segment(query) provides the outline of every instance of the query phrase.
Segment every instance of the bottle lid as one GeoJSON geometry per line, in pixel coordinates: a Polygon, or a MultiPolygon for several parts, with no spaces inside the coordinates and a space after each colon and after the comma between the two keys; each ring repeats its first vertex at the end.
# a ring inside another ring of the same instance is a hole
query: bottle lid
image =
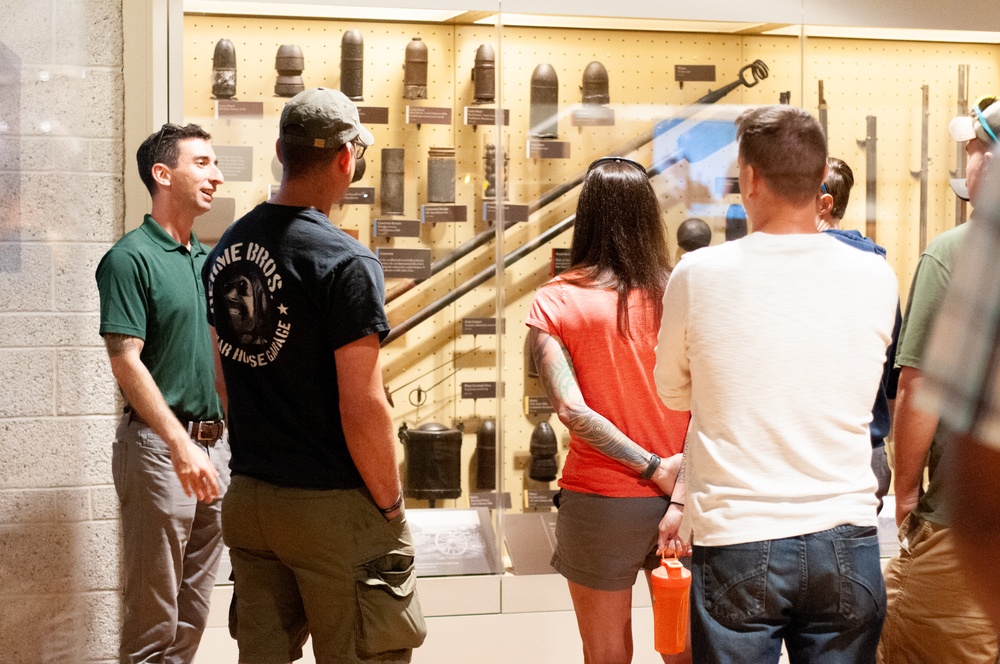
{"type": "Polygon", "coordinates": [[[672,559],[664,559],[661,561],[661,565],[666,571],[668,578],[682,578],[684,570],[683,564],[678,559],[674,558],[672,559]]]}

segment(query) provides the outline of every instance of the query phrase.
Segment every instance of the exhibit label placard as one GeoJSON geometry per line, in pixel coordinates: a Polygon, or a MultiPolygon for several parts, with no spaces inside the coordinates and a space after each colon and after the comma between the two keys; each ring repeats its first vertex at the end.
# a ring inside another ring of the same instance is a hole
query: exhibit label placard
{"type": "Polygon", "coordinates": [[[382,265],[383,271],[386,278],[397,278],[426,279],[431,277],[431,249],[414,249],[376,248],[376,256],[382,265]]]}
{"type": "Polygon", "coordinates": [[[420,237],[420,220],[388,219],[375,219],[373,225],[373,237],[420,237]]]}
{"type": "Polygon", "coordinates": [[[448,125],[452,124],[452,109],[448,107],[435,107],[413,106],[407,105],[405,115],[407,124],[433,124],[448,125]]]}
{"type": "Polygon", "coordinates": [[[421,223],[464,222],[468,220],[467,206],[462,205],[440,204],[429,204],[421,206],[421,223]]]}
{"type": "MultiPolygon", "coordinates": [[[[525,205],[505,204],[503,206],[504,220],[511,223],[526,222],[529,220],[529,206],[525,205]]],[[[498,208],[496,202],[483,202],[483,220],[491,223],[496,221],[498,208]]]]}
{"type": "Polygon", "coordinates": [[[339,203],[343,205],[374,205],[375,193],[373,187],[350,187],[347,191],[344,197],[339,203]]]}
{"type": "Polygon", "coordinates": [[[527,157],[533,159],[541,158],[562,159],[566,159],[570,158],[570,143],[566,141],[540,140],[529,140],[527,143],[527,157]]]}
{"type": "Polygon", "coordinates": [[[216,119],[227,118],[262,119],[264,114],[263,107],[263,102],[229,100],[216,100],[216,119]]]}
{"type": "MultiPolygon", "coordinates": [[[[488,107],[467,107],[464,108],[464,124],[477,126],[480,125],[496,125],[497,109],[488,107]]],[[[503,109],[503,126],[509,126],[509,109],[503,109]]]]}

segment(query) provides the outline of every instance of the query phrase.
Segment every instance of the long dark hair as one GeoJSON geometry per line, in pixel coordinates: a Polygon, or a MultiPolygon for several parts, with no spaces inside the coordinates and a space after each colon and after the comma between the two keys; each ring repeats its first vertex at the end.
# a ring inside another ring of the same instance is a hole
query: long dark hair
{"type": "Polygon", "coordinates": [[[636,163],[626,159],[606,158],[593,163],[586,177],[578,202],[571,251],[571,267],[564,279],[579,286],[612,289],[617,290],[617,326],[621,336],[630,336],[628,296],[632,290],[639,290],[646,299],[658,321],[662,311],[662,296],[671,269],[664,226],[658,202],[644,169],[636,163]]]}

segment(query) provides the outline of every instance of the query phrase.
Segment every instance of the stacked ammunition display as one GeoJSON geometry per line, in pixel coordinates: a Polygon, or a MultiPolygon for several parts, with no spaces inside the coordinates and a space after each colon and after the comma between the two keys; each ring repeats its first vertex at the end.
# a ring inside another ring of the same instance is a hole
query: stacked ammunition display
{"type": "Polygon", "coordinates": [[[404,98],[410,100],[427,99],[428,52],[427,46],[422,41],[420,37],[414,37],[405,49],[404,70],[404,98]]]}
{"type": "Polygon", "coordinates": [[[381,153],[381,183],[380,188],[381,210],[384,215],[404,215],[404,178],[405,152],[403,148],[382,148],[381,153]]]}
{"type": "Polygon", "coordinates": [[[283,97],[292,97],[305,89],[302,74],[304,67],[304,58],[301,47],[294,45],[281,45],[277,51],[275,65],[278,74],[274,88],[275,95],[283,97]]]}
{"type": "Polygon", "coordinates": [[[354,101],[363,101],[363,77],[364,63],[363,59],[364,45],[361,33],[357,30],[349,30],[344,33],[341,44],[341,76],[340,89],[348,98],[354,101]]]}
{"type": "Polygon", "coordinates": [[[539,64],[535,69],[531,77],[530,90],[530,106],[529,110],[530,136],[537,138],[558,138],[558,78],[555,70],[550,64],[539,64]]]}
{"type": "Polygon", "coordinates": [[[595,61],[588,64],[583,73],[581,89],[582,93],[582,103],[586,105],[605,105],[610,103],[609,86],[609,78],[607,70],[600,62],[595,61]]]}
{"type": "Polygon", "coordinates": [[[213,58],[212,91],[213,96],[218,99],[230,99],[236,95],[236,79],[237,73],[235,48],[229,39],[221,39],[216,44],[213,58]]]}
{"type": "Polygon", "coordinates": [[[428,188],[427,199],[429,203],[455,203],[455,184],[456,170],[455,147],[431,147],[428,154],[427,169],[428,188]]]}

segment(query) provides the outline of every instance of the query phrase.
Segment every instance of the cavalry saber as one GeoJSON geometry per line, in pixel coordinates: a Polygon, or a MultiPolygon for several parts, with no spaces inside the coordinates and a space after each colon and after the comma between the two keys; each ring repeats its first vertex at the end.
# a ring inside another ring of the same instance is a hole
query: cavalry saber
{"type": "MultiPolygon", "coordinates": [[[[959,65],[958,72],[959,81],[958,83],[957,116],[966,116],[969,112],[968,103],[968,73],[969,65],[959,65]]],[[[957,147],[956,167],[951,176],[956,179],[964,179],[966,175],[966,157],[965,144],[958,142],[957,147]]],[[[967,217],[967,202],[956,196],[955,224],[957,226],[965,222],[967,217]]]]}
{"type": "Polygon", "coordinates": [[[828,105],[824,95],[824,80],[818,80],[818,117],[825,140],[828,147],[828,105]]]}
{"type": "MultiPolygon", "coordinates": [[[[739,69],[738,78],[715,91],[711,91],[689,106],[693,109],[698,106],[715,103],[740,86],[751,88],[769,76],[769,69],[762,60],[755,61],[739,69]]],[[[496,229],[486,229],[431,264],[431,277],[455,263],[476,249],[488,243],[496,234],[496,229]]],[[[528,205],[529,215],[547,206],[581,184],[587,175],[585,170],[564,183],[547,191],[528,205]]],[[[654,140],[654,127],[614,150],[609,156],[625,156],[654,140]]],[[[387,288],[385,303],[387,304],[409,291],[424,280],[405,279],[387,288]]],[[[504,220],[503,231],[517,223],[504,220]]]]}
{"type": "Polygon", "coordinates": [[[921,167],[919,171],[911,171],[912,177],[919,177],[920,183],[919,235],[919,248],[922,253],[926,247],[927,239],[928,196],[929,136],[929,85],[924,84],[922,88],[922,99],[921,152],[921,167]]]}
{"type": "Polygon", "coordinates": [[[877,120],[876,116],[866,116],[866,139],[857,141],[859,146],[865,148],[866,156],[866,222],[865,235],[874,242],[876,242],[877,211],[877,120]]]}

